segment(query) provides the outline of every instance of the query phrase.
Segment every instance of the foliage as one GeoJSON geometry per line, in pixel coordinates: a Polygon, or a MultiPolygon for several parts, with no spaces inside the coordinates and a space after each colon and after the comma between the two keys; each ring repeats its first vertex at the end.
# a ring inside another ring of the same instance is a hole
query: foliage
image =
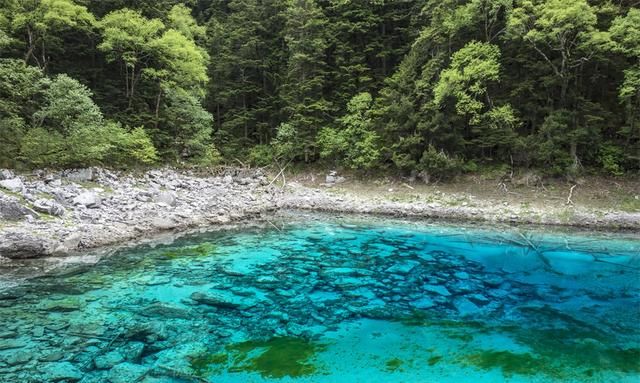
{"type": "Polygon", "coordinates": [[[418,170],[425,172],[428,179],[434,178],[438,180],[446,179],[454,177],[460,173],[463,169],[463,161],[449,155],[442,150],[438,150],[434,146],[429,145],[422,155],[418,166],[418,170]]]}
{"type": "Polygon", "coordinates": [[[353,169],[369,169],[379,164],[380,154],[378,136],[374,130],[371,116],[372,96],[366,92],[354,96],[349,103],[347,108],[348,114],[338,120],[338,129],[326,128],[320,131],[318,138],[318,143],[321,149],[320,154],[322,158],[334,158],[337,163],[353,169]]]}
{"type": "Polygon", "coordinates": [[[380,1],[306,0],[153,1],[91,0],[0,0],[0,166],[76,166],[90,164],[129,166],[166,161],[202,166],[239,160],[262,165],[280,161],[312,162],[320,160],[357,170],[384,168],[407,174],[421,172],[441,180],[474,166],[536,167],[553,176],[572,176],[593,167],[616,175],[640,172],[640,10],[629,1],[583,0],[424,0],[380,1]]]}

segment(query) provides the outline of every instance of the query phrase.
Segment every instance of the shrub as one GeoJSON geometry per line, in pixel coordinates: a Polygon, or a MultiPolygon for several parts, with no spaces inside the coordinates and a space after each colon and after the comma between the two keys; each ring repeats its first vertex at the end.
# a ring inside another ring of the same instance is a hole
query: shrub
{"type": "Polygon", "coordinates": [[[450,156],[442,150],[438,150],[432,145],[430,145],[424,152],[421,158],[418,166],[419,170],[425,172],[428,179],[434,177],[439,180],[448,179],[452,178],[459,174],[463,169],[464,162],[458,158],[450,156]]]}

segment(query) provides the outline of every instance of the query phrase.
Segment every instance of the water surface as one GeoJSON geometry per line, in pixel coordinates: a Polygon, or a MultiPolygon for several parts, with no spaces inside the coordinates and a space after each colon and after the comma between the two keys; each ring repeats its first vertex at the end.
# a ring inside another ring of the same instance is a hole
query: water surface
{"type": "Polygon", "coordinates": [[[170,244],[125,249],[92,265],[78,266],[19,283],[5,275],[4,282],[18,283],[0,292],[0,382],[78,381],[89,382],[468,382],[637,382],[640,378],[640,239],[633,235],[454,225],[381,219],[292,214],[279,217],[266,226],[186,236],[170,244]]]}

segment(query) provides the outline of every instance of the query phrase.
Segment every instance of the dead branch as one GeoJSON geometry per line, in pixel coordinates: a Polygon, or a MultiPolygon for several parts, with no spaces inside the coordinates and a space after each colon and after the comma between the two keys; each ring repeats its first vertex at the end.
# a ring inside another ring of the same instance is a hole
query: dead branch
{"type": "Polygon", "coordinates": [[[567,205],[574,205],[574,203],[572,200],[572,198],[574,190],[577,186],[577,184],[574,184],[570,189],[566,204],[567,205]]]}
{"type": "Polygon", "coordinates": [[[286,185],[286,179],[284,175],[284,172],[291,162],[291,159],[284,167],[280,167],[279,163],[276,162],[276,164],[280,169],[280,171],[276,176],[269,184],[267,187],[270,187],[281,175],[283,178],[283,184],[282,188],[284,188],[286,185]]]}
{"type": "Polygon", "coordinates": [[[415,190],[415,188],[411,186],[406,183],[402,183],[401,185],[409,189],[414,190],[415,190]]]}

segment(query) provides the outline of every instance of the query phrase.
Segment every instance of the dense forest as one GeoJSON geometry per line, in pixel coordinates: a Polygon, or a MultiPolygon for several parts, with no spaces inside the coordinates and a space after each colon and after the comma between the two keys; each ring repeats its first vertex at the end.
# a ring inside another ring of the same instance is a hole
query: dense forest
{"type": "Polygon", "coordinates": [[[0,167],[34,168],[97,165],[124,167],[163,163],[203,167],[221,162],[263,165],[274,163],[319,163],[361,171],[383,170],[441,178],[494,166],[536,169],[548,175],[574,175],[584,172],[637,175],[640,165],[640,3],[634,0],[399,0],[0,0],[0,167]]]}

